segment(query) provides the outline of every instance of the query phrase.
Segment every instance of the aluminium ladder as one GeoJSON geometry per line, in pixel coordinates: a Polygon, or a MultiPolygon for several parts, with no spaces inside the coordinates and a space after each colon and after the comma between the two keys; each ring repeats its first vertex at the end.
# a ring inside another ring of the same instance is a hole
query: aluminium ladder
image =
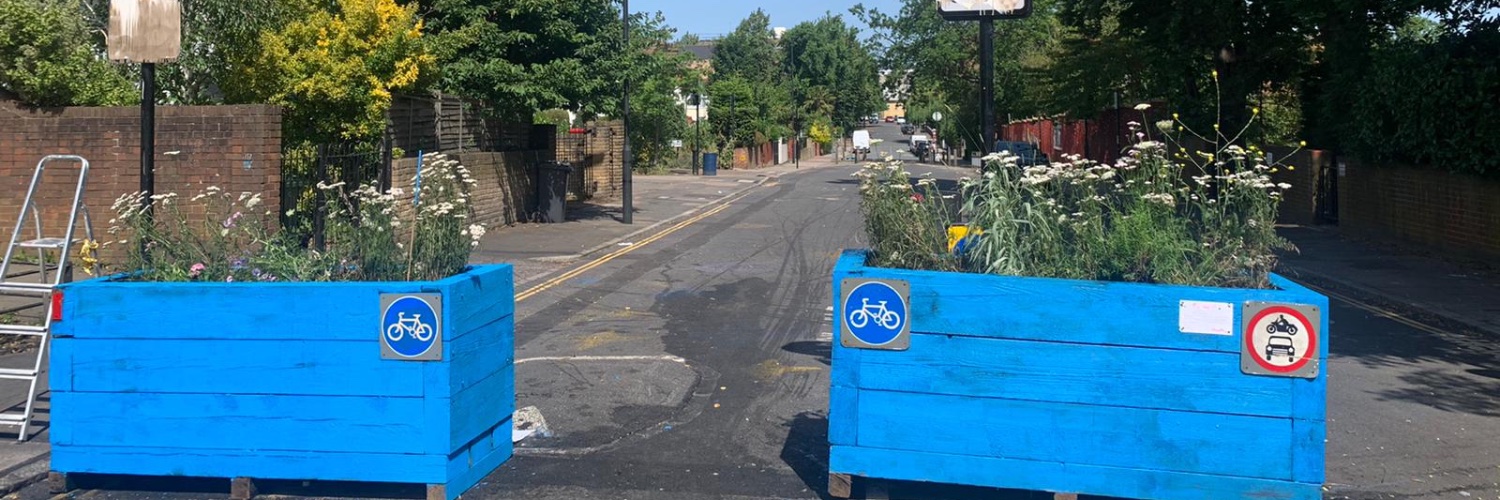
{"type": "Polygon", "coordinates": [[[0,294],[33,298],[37,304],[10,309],[12,311],[37,307],[45,309],[41,326],[9,324],[0,324],[0,335],[38,336],[39,342],[34,363],[30,368],[0,368],[0,380],[27,381],[29,386],[24,407],[20,412],[10,411],[0,413],[0,426],[19,426],[18,440],[26,441],[37,394],[38,381],[42,376],[51,329],[57,303],[53,297],[57,287],[71,279],[68,262],[79,215],[83,217],[85,238],[93,240],[92,224],[83,199],[90,164],[84,157],[71,155],[50,155],[38,162],[4,255],[4,260],[0,262],[0,294]],[[48,164],[54,162],[73,162],[79,165],[75,190],[65,231],[63,237],[46,237],[43,233],[41,210],[37,205],[36,195],[48,164]],[[12,274],[11,269],[18,254],[17,250],[36,250],[35,270],[12,274]],[[36,238],[23,240],[21,236],[25,228],[27,211],[31,212],[36,238]],[[48,265],[49,257],[55,259],[55,264],[48,265]],[[32,276],[36,279],[19,279],[32,276]]]}

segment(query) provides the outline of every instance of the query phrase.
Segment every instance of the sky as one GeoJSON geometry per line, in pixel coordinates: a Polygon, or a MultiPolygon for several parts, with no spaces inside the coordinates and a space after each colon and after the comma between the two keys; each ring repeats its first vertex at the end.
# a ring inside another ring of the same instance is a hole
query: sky
{"type": "Polygon", "coordinates": [[[901,5],[901,0],[750,0],[746,1],[728,0],[635,0],[630,3],[631,10],[644,12],[659,11],[664,14],[669,25],[677,29],[679,34],[692,33],[707,37],[725,34],[733,31],[737,25],[757,8],[763,9],[770,17],[772,26],[789,28],[799,23],[817,19],[828,13],[844,16],[849,24],[863,27],[862,23],[848,14],[848,9],[858,3],[890,13],[895,13],[901,5]]]}

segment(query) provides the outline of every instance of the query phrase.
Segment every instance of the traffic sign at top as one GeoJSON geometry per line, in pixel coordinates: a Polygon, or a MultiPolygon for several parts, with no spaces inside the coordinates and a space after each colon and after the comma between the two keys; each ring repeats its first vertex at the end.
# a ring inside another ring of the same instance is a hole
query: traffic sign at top
{"type": "Polygon", "coordinates": [[[952,21],[992,19],[1017,19],[1031,16],[1033,6],[1031,0],[937,0],[939,13],[946,19],[952,21]]]}

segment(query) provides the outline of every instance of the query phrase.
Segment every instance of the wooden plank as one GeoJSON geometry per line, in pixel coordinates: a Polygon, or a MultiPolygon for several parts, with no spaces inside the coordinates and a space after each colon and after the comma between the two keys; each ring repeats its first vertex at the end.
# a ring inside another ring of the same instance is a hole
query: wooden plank
{"type": "Polygon", "coordinates": [[[448,343],[445,364],[448,370],[448,382],[446,387],[433,387],[434,394],[454,395],[487,378],[512,364],[514,359],[514,321],[510,315],[487,324],[471,328],[472,333],[448,343]]]}
{"type": "Polygon", "coordinates": [[[489,325],[503,318],[513,316],[515,308],[514,297],[513,267],[509,264],[475,265],[467,273],[437,282],[444,296],[444,319],[446,327],[445,343],[455,341],[471,332],[475,326],[489,325]]]}
{"type": "Polygon", "coordinates": [[[1322,421],[1292,420],[1292,436],[1294,446],[1291,451],[1291,457],[1292,477],[1295,481],[1307,483],[1323,483],[1325,478],[1326,424],[1322,421]]]}
{"type": "Polygon", "coordinates": [[[829,479],[828,492],[829,496],[839,499],[847,499],[852,497],[852,487],[853,477],[847,474],[843,474],[829,473],[829,479]]]}
{"type": "Polygon", "coordinates": [[[1303,293],[1274,290],[1229,289],[1129,283],[1114,283],[976,274],[902,270],[847,266],[842,258],[834,277],[875,277],[908,281],[911,285],[911,328],[913,332],[1016,339],[1240,353],[1239,336],[1184,334],[1178,331],[1180,300],[1235,303],[1237,320],[1241,303],[1248,301],[1291,301],[1308,298],[1303,293]]]}
{"type": "Polygon", "coordinates": [[[508,417],[484,436],[473,443],[451,459],[448,464],[447,500],[455,500],[482,480],[494,473],[504,462],[510,459],[513,453],[511,438],[512,423],[508,417]]]}
{"type": "MultiPolygon", "coordinates": [[[[53,444],[190,449],[231,449],[328,452],[426,453],[421,443],[424,433],[430,432],[424,420],[424,404],[422,398],[179,394],[119,393],[53,393],[53,444]]],[[[235,474],[262,477],[257,474],[235,474]]]]}
{"type": "MultiPolygon", "coordinates": [[[[507,365],[505,368],[455,395],[449,403],[451,423],[447,452],[455,450],[502,422],[508,421],[515,410],[515,381],[513,365],[507,365]]],[[[434,400],[436,404],[449,400],[434,400]]]]}
{"type": "Polygon", "coordinates": [[[1288,453],[1294,449],[1291,422],[1286,419],[1181,412],[865,390],[859,393],[858,444],[866,447],[978,456],[1290,480],[1292,476],[1288,453]]]}
{"type": "Polygon", "coordinates": [[[1321,484],[1209,475],[990,457],[981,457],[860,447],[832,446],[829,467],[836,473],[886,479],[960,484],[1041,491],[1066,491],[1092,495],[1128,498],[1148,498],[1160,500],[1201,500],[1207,498],[1251,498],[1271,500],[1321,500],[1321,484]]]}
{"type": "Polygon", "coordinates": [[[1288,417],[1292,411],[1291,389],[1298,379],[1245,376],[1241,371],[1239,354],[1029,341],[922,334],[914,334],[910,351],[864,351],[862,373],[857,387],[867,389],[1114,406],[1277,417],[1288,417]]]}
{"type": "Polygon", "coordinates": [[[309,395],[420,397],[424,394],[422,364],[380,359],[378,340],[372,336],[362,341],[208,340],[99,339],[91,338],[58,339],[52,367],[65,366],[72,382],[62,391],[85,392],[309,395]]]}
{"type": "Polygon", "coordinates": [[[254,477],[260,479],[393,482],[404,483],[440,484],[445,481],[446,456],[413,454],[309,452],[233,449],[195,449],[143,447],[77,446],[53,442],[50,465],[58,472],[199,477],[254,477]]]}
{"type": "Polygon", "coordinates": [[[230,498],[233,500],[248,500],[257,495],[257,489],[253,479],[249,477],[234,477],[231,481],[231,493],[230,498]]]}
{"type": "Polygon", "coordinates": [[[855,251],[845,251],[836,262],[833,283],[833,302],[831,350],[830,396],[829,405],[829,443],[852,445],[857,444],[859,412],[858,387],[864,351],[859,349],[848,349],[841,347],[840,340],[842,319],[838,313],[840,298],[842,294],[842,281],[848,270],[858,268],[864,262],[864,253],[855,251]]]}
{"type": "Polygon", "coordinates": [[[65,392],[73,390],[74,379],[72,363],[73,354],[76,350],[75,338],[58,338],[49,339],[48,364],[46,368],[48,372],[47,380],[48,388],[54,392],[65,392]]]}

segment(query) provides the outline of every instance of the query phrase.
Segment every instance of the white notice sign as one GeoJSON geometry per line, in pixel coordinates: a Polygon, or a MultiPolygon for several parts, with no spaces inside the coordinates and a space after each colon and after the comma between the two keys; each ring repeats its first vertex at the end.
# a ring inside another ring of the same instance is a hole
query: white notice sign
{"type": "Polygon", "coordinates": [[[1233,336],[1234,328],[1234,305],[1230,303],[1195,301],[1184,300],[1180,302],[1179,315],[1179,330],[1184,333],[1233,336]]]}

